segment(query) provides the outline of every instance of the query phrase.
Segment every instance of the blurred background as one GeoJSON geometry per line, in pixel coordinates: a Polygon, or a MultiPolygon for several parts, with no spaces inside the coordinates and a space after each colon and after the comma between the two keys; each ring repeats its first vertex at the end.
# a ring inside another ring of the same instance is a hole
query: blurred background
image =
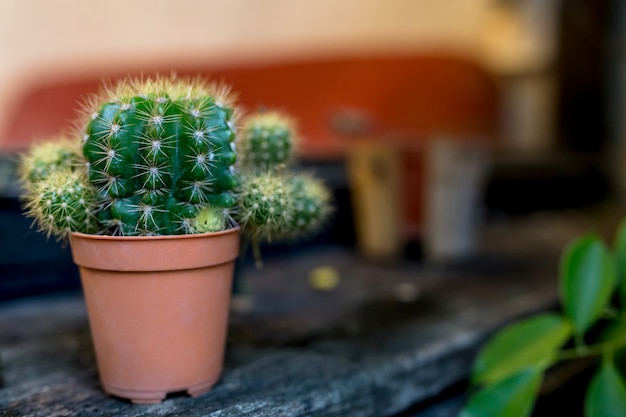
{"type": "MultiPolygon", "coordinates": [[[[246,110],[275,106],[298,119],[302,140],[300,165],[324,178],[333,191],[337,209],[332,222],[313,244],[345,246],[368,258],[397,261],[446,262],[476,256],[482,228],[539,212],[565,210],[619,202],[626,191],[625,139],[626,81],[626,6],[620,0],[271,0],[110,0],[106,2],[59,0],[4,0],[0,8],[0,238],[0,300],[79,287],[78,277],[67,250],[29,229],[29,222],[20,214],[14,155],[38,140],[70,130],[81,98],[97,90],[101,80],[154,72],[204,75],[230,84],[246,110]]],[[[267,257],[287,249],[267,248],[267,257]]]]}

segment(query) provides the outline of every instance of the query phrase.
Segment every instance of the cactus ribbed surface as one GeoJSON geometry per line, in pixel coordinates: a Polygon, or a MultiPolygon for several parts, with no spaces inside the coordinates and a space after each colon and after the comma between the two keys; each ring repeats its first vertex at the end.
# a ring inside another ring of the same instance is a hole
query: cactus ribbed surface
{"type": "Polygon", "coordinates": [[[107,91],[96,102],[100,103],[92,109],[84,133],[83,151],[88,163],[88,175],[91,183],[95,185],[104,204],[98,215],[102,223],[109,226],[112,234],[133,235],[152,235],[193,233],[193,220],[201,209],[206,206],[229,207],[235,202],[231,192],[238,184],[232,168],[236,158],[233,144],[235,137],[235,115],[226,89],[197,80],[180,80],[170,77],[145,81],[126,81],[107,91]]]}

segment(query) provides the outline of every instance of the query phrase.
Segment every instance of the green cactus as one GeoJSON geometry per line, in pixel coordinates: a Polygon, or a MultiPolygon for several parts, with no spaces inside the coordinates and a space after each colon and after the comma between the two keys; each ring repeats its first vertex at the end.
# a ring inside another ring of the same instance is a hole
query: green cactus
{"type": "Polygon", "coordinates": [[[47,141],[38,143],[31,148],[27,153],[22,156],[19,166],[19,175],[22,185],[28,189],[34,186],[34,184],[50,175],[54,171],[67,168],[74,169],[80,169],[83,163],[81,155],[80,142],[76,140],[72,140],[62,136],[47,141]]]}
{"type": "Polygon", "coordinates": [[[245,234],[251,239],[253,252],[257,265],[261,266],[260,241],[277,241],[294,240],[312,234],[320,228],[330,212],[329,193],[322,184],[308,176],[294,175],[286,171],[286,167],[293,159],[295,134],[293,121],[289,117],[277,112],[255,114],[248,118],[244,124],[238,146],[240,154],[241,184],[237,193],[236,209],[233,214],[235,219],[241,226],[245,234]]]}
{"type": "Polygon", "coordinates": [[[238,185],[233,168],[236,158],[234,147],[236,117],[227,89],[197,80],[181,80],[171,77],[140,82],[131,80],[121,83],[98,99],[90,111],[90,118],[85,127],[83,152],[87,160],[89,180],[98,188],[100,198],[109,202],[99,215],[103,223],[111,227],[111,233],[126,235],[150,235],[191,233],[190,224],[202,208],[207,206],[230,207],[235,202],[231,192],[238,185]]]}
{"type": "Polygon", "coordinates": [[[295,144],[294,121],[276,111],[249,116],[237,143],[237,162],[235,141],[238,110],[234,106],[226,88],[196,79],[177,79],[173,76],[141,80],[125,80],[112,87],[106,88],[87,105],[80,133],[84,141],[67,139],[36,145],[22,160],[20,171],[25,190],[25,205],[28,216],[35,218],[42,232],[63,237],[71,231],[112,235],[163,235],[201,233],[223,230],[237,224],[252,240],[258,256],[259,240],[289,240],[308,235],[319,229],[330,211],[329,194],[323,185],[309,176],[295,175],[287,172],[288,165],[293,159],[295,144]]]}
{"type": "Polygon", "coordinates": [[[295,239],[311,235],[318,231],[323,225],[332,210],[330,202],[330,193],[326,187],[318,180],[308,175],[294,175],[289,182],[289,187],[290,199],[293,203],[292,208],[292,214],[290,217],[290,223],[286,229],[285,237],[295,239]]]}
{"type": "Polygon", "coordinates": [[[238,196],[236,218],[243,228],[252,238],[271,241],[293,240],[313,233],[320,229],[331,210],[330,201],[330,194],[321,182],[307,175],[297,175],[270,172],[252,177],[242,183],[238,196]]]}
{"type": "Polygon", "coordinates": [[[295,143],[294,123],[291,118],[279,112],[255,113],[246,120],[237,146],[240,153],[239,165],[242,172],[242,184],[237,195],[237,210],[234,214],[237,221],[257,245],[259,240],[288,240],[311,234],[319,228],[330,211],[329,193],[321,183],[306,175],[296,175],[286,172],[286,165],[293,160],[295,143]]]}
{"type": "Polygon", "coordinates": [[[237,221],[245,232],[256,240],[260,239],[264,240],[281,239],[290,223],[291,219],[293,201],[289,199],[289,185],[282,176],[272,172],[268,172],[259,175],[246,178],[242,183],[237,197],[237,210],[234,214],[237,221]]]}
{"type": "Polygon", "coordinates": [[[254,176],[245,177],[238,191],[237,200],[237,208],[233,215],[251,241],[253,252],[257,266],[261,267],[260,241],[293,241],[313,234],[321,228],[331,211],[330,194],[323,184],[307,175],[294,175],[274,171],[270,171],[254,176]]]}
{"type": "Polygon", "coordinates": [[[212,207],[208,206],[201,209],[191,225],[191,232],[194,233],[216,232],[221,231],[227,228],[227,218],[224,214],[224,209],[217,207],[212,207]]]}
{"type": "Polygon", "coordinates": [[[241,155],[240,165],[244,171],[257,169],[266,171],[287,163],[293,159],[295,140],[294,123],[292,119],[278,112],[256,113],[247,119],[244,125],[237,145],[241,155]]]}
{"type": "Polygon", "coordinates": [[[61,239],[70,232],[95,233],[97,229],[97,221],[94,215],[96,208],[95,202],[96,198],[95,191],[80,172],[73,171],[67,168],[59,168],[33,184],[31,189],[27,193],[26,215],[35,219],[40,231],[44,232],[47,236],[54,235],[61,239]]]}

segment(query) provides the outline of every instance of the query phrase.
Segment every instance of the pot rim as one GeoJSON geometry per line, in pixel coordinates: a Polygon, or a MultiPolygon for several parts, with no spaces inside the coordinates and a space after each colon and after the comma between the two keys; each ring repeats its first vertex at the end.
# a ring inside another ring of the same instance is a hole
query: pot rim
{"type": "Polygon", "coordinates": [[[209,232],[194,234],[166,235],[144,236],[121,236],[107,235],[89,234],[78,232],[69,232],[72,237],[95,240],[107,240],[109,241],[122,240],[126,241],[165,240],[190,239],[209,236],[217,236],[240,231],[240,226],[237,226],[217,232],[209,232]]]}
{"type": "Polygon", "coordinates": [[[133,271],[137,272],[172,271],[200,268],[224,264],[238,258],[240,237],[239,228],[233,228],[223,231],[189,235],[141,236],[116,236],[81,234],[70,234],[70,246],[74,263],[80,267],[108,271],[133,271]]]}

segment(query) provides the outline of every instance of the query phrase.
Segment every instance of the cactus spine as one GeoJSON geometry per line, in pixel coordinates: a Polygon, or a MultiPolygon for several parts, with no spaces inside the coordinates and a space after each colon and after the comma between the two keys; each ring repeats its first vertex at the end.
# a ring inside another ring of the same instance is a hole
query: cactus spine
{"type": "Polygon", "coordinates": [[[231,191],[238,185],[232,168],[236,159],[234,147],[236,116],[226,89],[197,80],[179,80],[172,76],[143,82],[128,80],[105,92],[97,101],[101,104],[92,108],[85,128],[83,152],[87,160],[89,180],[98,188],[99,196],[105,204],[99,214],[101,221],[110,227],[111,234],[134,235],[152,235],[193,233],[192,222],[202,208],[209,206],[230,207],[235,202],[231,191]]]}

